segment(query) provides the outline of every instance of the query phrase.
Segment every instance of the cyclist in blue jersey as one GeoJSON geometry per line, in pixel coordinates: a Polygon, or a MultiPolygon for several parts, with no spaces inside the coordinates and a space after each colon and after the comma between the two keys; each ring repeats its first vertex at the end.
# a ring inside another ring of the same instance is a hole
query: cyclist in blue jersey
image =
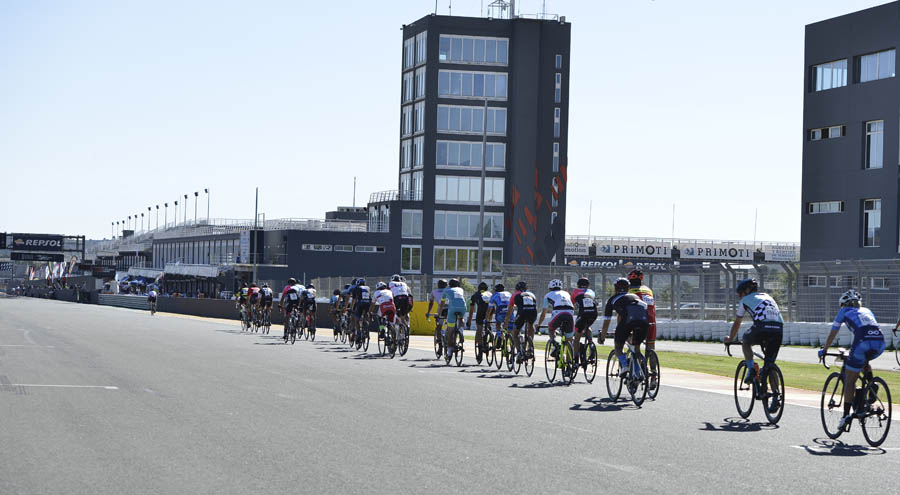
{"type": "Polygon", "coordinates": [[[485,320],[488,324],[493,316],[495,324],[495,329],[498,335],[501,333],[504,324],[507,318],[507,314],[512,296],[505,288],[502,283],[497,283],[494,288],[494,293],[489,300],[488,309],[485,320]]]}
{"type": "MultiPolygon", "coordinates": [[[[441,329],[441,319],[446,317],[446,311],[438,311],[439,315],[432,315],[431,312],[432,308],[436,305],[440,306],[440,304],[444,291],[448,287],[448,282],[444,278],[437,281],[437,287],[429,293],[428,300],[428,307],[426,311],[426,318],[430,318],[432,316],[438,316],[435,320],[435,336],[440,335],[441,329]]],[[[441,340],[441,346],[443,341],[441,340]]]]}
{"type": "Polygon", "coordinates": [[[749,278],[740,281],[736,288],[737,295],[741,298],[736,313],[736,317],[731,329],[730,335],[725,338],[725,344],[731,343],[735,338],[745,314],[751,315],[753,322],[752,327],[744,333],[742,340],[742,348],[748,371],[745,381],[751,383],[755,374],[754,356],[752,346],[757,344],[762,348],[766,363],[774,364],[783,340],[783,322],[778,305],[770,295],[759,291],[758,283],[755,279],[749,278]]]}
{"type": "Polygon", "coordinates": [[[845,361],[844,402],[844,415],[837,428],[841,430],[848,426],[852,419],[851,410],[855,397],[856,383],[860,373],[870,361],[881,355],[885,348],[885,339],[879,325],[870,309],[861,306],[861,295],[854,289],[850,289],[843,294],[839,300],[841,308],[834,319],[830,333],[823,348],[818,353],[820,359],[823,357],[840,330],[841,326],[845,324],[854,335],[853,341],[848,356],[845,361]]]}
{"type": "Polygon", "coordinates": [[[455,350],[455,331],[457,327],[457,323],[462,321],[465,314],[468,310],[468,304],[463,290],[460,286],[460,281],[454,278],[449,280],[447,289],[445,288],[441,297],[439,308],[439,312],[443,314],[446,308],[447,331],[444,335],[444,345],[447,355],[452,354],[455,350]]]}

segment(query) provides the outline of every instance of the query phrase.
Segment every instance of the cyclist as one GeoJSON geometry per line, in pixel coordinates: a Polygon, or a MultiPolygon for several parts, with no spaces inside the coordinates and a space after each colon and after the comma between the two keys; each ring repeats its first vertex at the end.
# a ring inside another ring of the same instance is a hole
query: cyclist
{"type": "Polygon", "coordinates": [[[744,333],[742,340],[742,347],[748,370],[745,381],[751,384],[756,371],[754,365],[752,345],[759,345],[762,349],[765,356],[765,365],[774,363],[782,343],[783,333],[783,321],[777,304],[772,297],[765,293],[759,292],[758,283],[755,279],[749,278],[740,281],[736,288],[736,293],[741,299],[736,312],[736,317],[731,329],[730,335],[725,338],[725,344],[731,343],[735,338],[745,314],[750,314],[753,319],[752,327],[744,333]]]}
{"type": "Polygon", "coordinates": [[[242,286],[237,295],[236,308],[240,311],[242,320],[244,317],[244,313],[247,309],[246,307],[249,295],[249,289],[247,283],[243,281],[242,286]]]}
{"type": "MultiPolygon", "coordinates": [[[[621,370],[626,370],[627,362],[623,349],[630,336],[634,348],[634,352],[639,360],[641,356],[640,349],[641,343],[646,339],[649,328],[649,317],[648,306],[637,294],[629,293],[630,281],[624,278],[618,278],[614,283],[615,294],[607,301],[604,312],[604,320],[599,343],[604,343],[612,317],[614,311],[617,315],[617,324],[614,336],[614,347],[616,355],[619,361],[621,370]]],[[[640,367],[636,373],[641,374],[640,367]]]]}
{"type": "Polygon", "coordinates": [[[489,325],[492,317],[496,326],[496,331],[499,336],[504,324],[507,319],[507,315],[511,298],[511,294],[507,291],[502,283],[497,283],[494,288],[494,292],[489,301],[488,308],[485,319],[486,325],[489,325]]]}
{"type": "Polygon", "coordinates": [[[259,292],[259,305],[263,315],[271,312],[272,305],[273,301],[273,292],[265,282],[259,292]]]}
{"type": "Polygon", "coordinates": [[[551,319],[548,325],[548,332],[550,340],[553,344],[552,356],[558,359],[559,345],[555,340],[555,331],[557,327],[568,340],[574,338],[574,306],[572,302],[570,294],[562,289],[562,281],[558,279],[554,279],[549,282],[548,287],[549,292],[544,297],[544,302],[538,325],[542,324],[548,311],[551,312],[551,319]]]}
{"type": "MultiPolygon", "coordinates": [[[[372,296],[372,300],[369,311],[374,313],[377,307],[377,316],[383,319],[386,325],[393,325],[395,322],[395,317],[397,313],[393,293],[383,281],[376,284],[376,291],[372,296]]],[[[379,337],[384,338],[383,327],[379,325],[379,337]]]]}
{"type": "Polygon", "coordinates": [[[367,314],[371,303],[371,293],[370,288],[366,285],[364,278],[358,278],[350,289],[349,294],[348,309],[352,312],[354,328],[361,339],[364,331],[368,332],[368,328],[365,328],[365,323],[362,321],[367,314]]]}
{"type": "Polygon", "coordinates": [[[310,317],[311,323],[311,329],[315,332],[315,325],[314,325],[316,314],[317,305],[316,304],[316,290],[314,285],[310,283],[301,294],[301,312],[305,315],[310,317]]]}
{"type": "MultiPolygon", "coordinates": [[[[446,279],[441,279],[437,281],[437,286],[429,295],[428,300],[429,304],[426,313],[426,318],[432,316],[436,316],[435,321],[435,336],[439,335],[441,331],[441,320],[446,318],[446,311],[439,311],[440,315],[432,315],[431,312],[433,306],[438,303],[439,308],[444,291],[447,287],[448,283],[446,279]]],[[[443,350],[443,338],[440,342],[440,350],[443,350]]]]}
{"type": "Polygon", "coordinates": [[[402,276],[396,274],[391,277],[391,281],[388,285],[393,297],[397,316],[403,320],[408,328],[409,326],[409,314],[413,305],[413,299],[408,286],[402,276]]]}
{"type": "Polygon", "coordinates": [[[336,333],[338,331],[339,323],[339,319],[338,315],[340,310],[341,296],[341,289],[334,289],[333,294],[329,300],[330,310],[330,314],[332,318],[333,328],[336,333]]]}
{"type": "Polygon", "coordinates": [[[256,283],[251,283],[248,292],[248,297],[251,319],[251,321],[255,320],[259,295],[260,289],[256,283]]]}
{"type": "Polygon", "coordinates": [[[151,313],[155,311],[155,305],[156,307],[158,293],[155,289],[151,287],[147,295],[147,299],[151,309],[151,313]]]}
{"type": "Polygon", "coordinates": [[[468,305],[463,290],[460,286],[460,281],[454,278],[449,280],[448,286],[444,291],[440,301],[439,312],[446,315],[447,326],[448,330],[444,336],[445,345],[444,345],[447,355],[451,355],[455,351],[456,345],[455,339],[457,322],[461,321],[468,309],[468,305]]]}
{"type": "MultiPolygon", "coordinates": [[[[582,335],[586,334],[586,339],[589,343],[592,337],[591,325],[597,320],[598,313],[595,301],[596,296],[594,292],[590,287],[590,282],[586,277],[581,277],[576,284],[576,288],[572,292],[572,298],[576,309],[575,332],[576,335],[573,349],[575,356],[580,356],[581,339],[582,335]]],[[[585,368],[588,363],[581,363],[585,368]]]]}
{"type": "Polygon", "coordinates": [[[655,300],[652,290],[647,286],[643,284],[644,273],[639,269],[634,269],[628,273],[627,277],[630,285],[629,292],[636,295],[644,301],[648,306],[648,312],[649,328],[646,343],[646,348],[651,350],[655,349],[655,342],[657,333],[656,322],[655,300]]]}
{"type": "Polygon", "coordinates": [[[472,318],[474,312],[476,319],[476,342],[482,342],[482,334],[486,321],[486,317],[492,293],[488,290],[488,286],[486,282],[480,282],[478,289],[471,297],[470,302],[470,308],[466,324],[467,329],[471,327],[472,318]]]}
{"type": "Polygon", "coordinates": [[[282,296],[279,305],[279,307],[283,309],[284,317],[284,339],[287,340],[288,336],[288,328],[291,314],[293,310],[299,306],[300,299],[300,295],[305,288],[297,282],[298,281],[291,277],[282,292],[282,296]]]}
{"type": "Polygon", "coordinates": [[[347,303],[349,302],[349,292],[352,284],[345,284],[340,292],[339,309],[340,311],[344,311],[347,307],[347,303]]]}
{"type": "Polygon", "coordinates": [[[527,290],[527,283],[524,281],[518,281],[515,287],[516,291],[512,296],[510,300],[515,310],[516,318],[512,320],[512,311],[508,311],[504,323],[507,328],[511,328],[517,360],[521,362],[524,357],[524,350],[521,348],[519,340],[519,333],[527,323],[527,334],[533,341],[534,335],[534,323],[537,317],[536,302],[536,298],[534,294],[527,290]],[[510,327],[511,320],[514,324],[510,327]]]}
{"type": "Polygon", "coordinates": [[[854,289],[850,289],[843,294],[839,300],[841,308],[837,314],[832,325],[830,333],[823,348],[818,353],[820,359],[822,358],[837,335],[842,325],[846,324],[849,330],[853,332],[854,336],[852,344],[845,362],[844,401],[844,416],[839,423],[838,430],[843,429],[848,426],[852,419],[851,410],[855,398],[856,382],[862,369],[867,367],[869,362],[882,354],[885,348],[885,339],[879,325],[870,309],[861,306],[861,295],[854,289]]]}

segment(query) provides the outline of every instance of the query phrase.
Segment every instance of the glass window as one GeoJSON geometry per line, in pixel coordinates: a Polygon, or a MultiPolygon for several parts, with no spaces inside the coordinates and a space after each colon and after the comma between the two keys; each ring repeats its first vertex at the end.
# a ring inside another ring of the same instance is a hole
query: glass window
{"type": "Polygon", "coordinates": [[[436,272],[445,271],[445,263],[444,256],[445,250],[443,249],[435,248],[433,252],[433,270],[436,272]]]}
{"type": "Polygon", "coordinates": [[[477,37],[474,41],[474,62],[485,62],[485,40],[477,37]]]}
{"type": "Polygon", "coordinates": [[[497,41],[493,39],[486,40],[485,57],[485,62],[490,63],[497,63],[497,41]]]}
{"type": "Polygon", "coordinates": [[[871,121],[866,123],[866,138],[865,161],[865,168],[869,169],[878,168],[882,168],[883,162],[883,121],[871,121]]]}
{"type": "Polygon", "coordinates": [[[401,141],[401,154],[400,152],[401,160],[401,169],[407,169],[411,167],[411,151],[410,147],[411,143],[409,139],[401,141]]]}
{"type": "Polygon", "coordinates": [[[557,69],[561,69],[562,67],[562,56],[561,54],[557,54],[555,57],[555,68],[557,69]]]}
{"type": "Polygon", "coordinates": [[[422,238],[422,219],[423,215],[422,210],[414,210],[404,209],[402,212],[402,236],[406,238],[422,238]]]}
{"type": "Polygon", "coordinates": [[[481,134],[483,133],[484,117],[484,112],[483,108],[473,108],[473,118],[472,129],[474,133],[481,134]]]}
{"type": "Polygon", "coordinates": [[[422,171],[412,173],[412,189],[413,195],[412,200],[421,201],[423,197],[424,183],[424,175],[422,171]]]}
{"type": "Polygon", "coordinates": [[[449,124],[449,129],[447,130],[459,131],[461,130],[460,123],[460,107],[451,107],[449,110],[449,117],[450,115],[449,124]]]}
{"type": "Polygon", "coordinates": [[[413,166],[417,168],[424,166],[424,136],[417,136],[413,141],[414,158],[413,162],[413,166]]]}
{"type": "Polygon", "coordinates": [[[440,71],[439,74],[438,87],[438,91],[439,95],[446,95],[450,94],[450,73],[446,71],[440,71]]]}
{"type": "Polygon", "coordinates": [[[437,153],[436,160],[436,166],[446,166],[448,163],[448,149],[449,143],[444,141],[438,141],[436,144],[437,153]]]}
{"type": "Polygon", "coordinates": [[[892,49],[876,53],[860,56],[859,79],[860,82],[865,82],[887,78],[894,77],[895,73],[895,50],[892,49]]]}
{"type": "Polygon", "coordinates": [[[473,83],[474,87],[474,96],[479,97],[484,97],[484,87],[485,73],[474,73],[474,79],[473,83]]]}
{"type": "Polygon", "coordinates": [[[814,88],[815,91],[821,91],[846,86],[847,82],[847,60],[844,59],[813,66],[814,88]]]}
{"type": "Polygon", "coordinates": [[[450,59],[451,53],[451,38],[442,36],[441,35],[439,43],[439,61],[446,61],[450,59]]]}
{"type": "Polygon", "coordinates": [[[560,108],[554,108],[554,138],[559,138],[560,134],[560,114],[561,116],[560,108]]]}
{"type": "Polygon", "coordinates": [[[460,107],[460,125],[459,130],[463,132],[472,132],[472,107],[460,107]]]}
{"type": "Polygon", "coordinates": [[[457,249],[445,249],[445,255],[444,253],[445,262],[445,266],[447,270],[456,271],[456,259],[457,249]]]}
{"type": "Polygon", "coordinates": [[[830,139],[840,137],[844,136],[843,135],[843,126],[832,126],[828,128],[828,138],[830,139]]]}
{"type": "Polygon", "coordinates": [[[404,61],[404,68],[409,68],[413,67],[415,58],[415,54],[414,50],[415,44],[415,38],[410,38],[404,41],[403,55],[404,61]]]}
{"type": "Polygon", "coordinates": [[[554,141],[553,146],[553,169],[554,173],[559,171],[559,143],[554,141]]]}
{"type": "Polygon", "coordinates": [[[451,60],[458,61],[462,61],[463,44],[461,38],[452,38],[451,55],[451,60]]]}
{"type": "Polygon", "coordinates": [[[413,72],[408,72],[403,75],[402,87],[403,93],[403,102],[407,102],[413,99],[413,72]]]}
{"type": "Polygon", "coordinates": [[[507,98],[507,74],[496,74],[496,96],[503,99],[507,98]]]}
{"type": "Polygon", "coordinates": [[[462,58],[464,62],[470,62],[474,61],[474,43],[472,38],[463,38],[463,49],[462,58]]]}
{"type": "Polygon", "coordinates": [[[864,232],[863,247],[878,247],[880,244],[880,227],[881,199],[868,199],[864,201],[864,232]]]}
{"type": "Polygon", "coordinates": [[[471,166],[480,168],[482,165],[482,156],[483,152],[481,143],[471,143],[471,160],[470,162],[471,166]]]}
{"type": "Polygon", "coordinates": [[[462,96],[473,96],[473,74],[465,71],[462,75],[462,96]]]}
{"type": "Polygon", "coordinates": [[[402,116],[401,127],[402,135],[408,135],[412,134],[412,106],[405,106],[402,110],[402,116]]]}
{"type": "Polygon", "coordinates": [[[462,73],[458,72],[450,72],[450,95],[456,96],[460,96],[462,91],[461,87],[462,85],[462,73]]]}
{"type": "Polygon", "coordinates": [[[427,50],[427,32],[423,32],[416,35],[416,64],[420,64],[426,62],[427,50]]]}
{"type": "Polygon", "coordinates": [[[497,41],[497,61],[502,64],[508,64],[508,41],[504,39],[497,41]]]}
{"type": "Polygon", "coordinates": [[[828,201],[826,202],[812,202],[808,204],[808,214],[818,214],[839,213],[844,211],[844,201],[828,201]]]}
{"type": "Polygon", "coordinates": [[[447,201],[447,180],[446,176],[436,176],[435,183],[435,201],[447,201]]]}
{"type": "Polygon", "coordinates": [[[415,88],[416,86],[415,95],[416,99],[425,97],[425,68],[421,68],[416,70],[415,75],[415,88]]]}
{"type": "Polygon", "coordinates": [[[450,129],[449,124],[449,108],[445,106],[439,106],[437,114],[437,129],[441,131],[445,131],[450,129]]]}
{"type": "Polygon", "coordinates": [[[448,164],[452,166],[459,166],[459,142],[449,142],[449,157],[448,164]]]}
{"type": "Polygon", "coordinates": [[[425,102],[419,102],[414,105],[415,113],[415,132],[424,132],[425,128],[425,102]]]}

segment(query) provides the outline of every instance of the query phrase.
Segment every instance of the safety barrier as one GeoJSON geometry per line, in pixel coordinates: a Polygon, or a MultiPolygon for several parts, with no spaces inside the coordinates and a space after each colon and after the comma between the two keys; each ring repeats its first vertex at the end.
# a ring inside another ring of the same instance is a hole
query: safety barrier
{"type": "Polygon", "coordinates": [[[99,294],[98,304],[102,305],[120,307],[134,309],[149,310],[149,305],[146,296],[115,295],[107,294],[99,294]]]}
{"type": "MultiPolygon", "coordinates": [[[[732,322],[724,321],[696,320],[657,320],[657,339],[664,340],[697,341],[710,342],[722,342],[724,337],[730,332],[732,322]]],[[[826,323],[794,322],[786,322],[784,326],[783,345],[804,345],[816,347],[824,344],[830,332],[830,325],[826,323]]],[[[844,328],[838,335],[836,345],[848,346],[852,343],[853,335],[844,328]]],[[[886,343],[890,346],[895,347],[900,343],[900,339],[893,336],[888,325],[882,325],[886,343]]],[[[751,327],[746,322],[738,333],[738,339],[751,327]]],[[[594,324],[595,331],[600,325],[594,324]]]]}

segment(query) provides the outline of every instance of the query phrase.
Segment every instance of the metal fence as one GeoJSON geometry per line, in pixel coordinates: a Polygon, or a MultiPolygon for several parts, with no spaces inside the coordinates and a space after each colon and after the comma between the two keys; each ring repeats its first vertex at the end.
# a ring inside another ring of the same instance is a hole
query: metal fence
{"type": "MultiPolygon", "coordinates": [[[[406,282],[415,301],[426,301],[429,293],[435,288],[438,280],[451,278],[445,275],[441,276],[422,274],[412,275],[404,274],[406,282]]],[[[321,277],[312,280],[319,296],[323,297],[332,295],[334,289],[342,289],[345,284],[351,283],[358,276],[343,276],[341,277],[321,277]]],[[[369,275],[364,277],[370,288],[374,289],[377,282],[382,281],[388,284],[392,275],[376,276],[369,275]]],[[[473,280],[461,279],[462,285],[468,299],[476,288],[473,280]]],[[[491,287],[502,279],[498,277],[492,278],[486,277],[485,280],[491,287]]]]}
{"type": "Polygon", "coordinates": [[[832,320],[839,308],[838,298],[845,291],[853,287],[861,292],[863,305],[872,310],[883,328],[893,328],[900,315],[900,259],[895,260],[882,260],[811,262],[804,262],[797,265],[799,272],[799,318],[805,321],[823,322],[832,320]]]}

